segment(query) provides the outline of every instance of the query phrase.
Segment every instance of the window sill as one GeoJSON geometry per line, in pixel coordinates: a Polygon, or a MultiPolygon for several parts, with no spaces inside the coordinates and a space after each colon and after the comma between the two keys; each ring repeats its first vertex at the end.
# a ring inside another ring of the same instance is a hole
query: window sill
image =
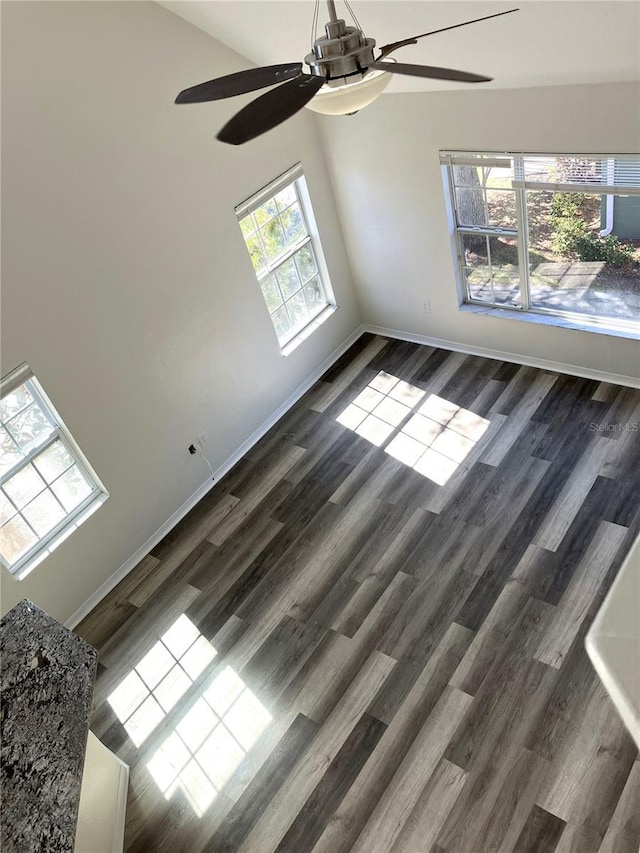
{"type": "Polygon", "coordinates": [[[531,311],[527,312],[516,309],[502,308],[491,306],[486,306],[474,303],[464,303],[459,306],[459,310],[465,313],[481,314],[499,318],[516,320],[524,322],[594,333],[614,337],[638,340],[640,336],[640,328],[606,326],[601,323],[593,321],[586,317],[548,315],[531,311]]]}
{"type": "Polygon", "coordinates": [[[307,338],[329,318],[340,307],[336,304],[330,304],[325,308],[309,323],[289,341],[285,345],[281,347],[281,354],[285,357],[289,355],[307,338]]]}

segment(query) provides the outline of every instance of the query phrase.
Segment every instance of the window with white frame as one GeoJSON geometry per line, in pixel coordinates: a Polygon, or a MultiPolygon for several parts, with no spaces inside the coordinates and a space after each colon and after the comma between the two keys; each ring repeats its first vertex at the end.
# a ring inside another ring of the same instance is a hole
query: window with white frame
{"type": "Polygon", "coordinates": [[[313,329],[321,316],[335,306],[320,245],[308,191],[301,166],[298,164],[235,209],[261,291],[281,347],[285,346],[298,336],[304,336],[313,329]]]}
{"type": "Polygon", "coordinates": [[[89,516],[108,496],[92,469],[60,419],[43,389],[26,364],[2,379],[0,397],[0,561],[14,575],[20,580],[89,516]]]}
{"type": "Polygon", "coordinates": [[[440,154],[452,215],[462,302],[536,315],[540,319],[554,316],[595,330],[633,332],[640,331],[640,155],[609,155],[485,153],[452,151],[440,154]]]}

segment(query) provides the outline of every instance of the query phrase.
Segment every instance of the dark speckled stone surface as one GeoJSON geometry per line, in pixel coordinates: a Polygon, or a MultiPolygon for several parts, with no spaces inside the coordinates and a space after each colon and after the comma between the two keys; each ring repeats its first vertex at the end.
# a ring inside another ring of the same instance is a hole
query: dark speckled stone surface
{"type": "Polygon", "coordinates": [[[2,853],[34,853],[38,851],[73,851],[81,783],[97,661],[97,651],[49,615],[25,599],[0,620],[1,754],[0,781],[2,800],[0,824],[2,853]]]}

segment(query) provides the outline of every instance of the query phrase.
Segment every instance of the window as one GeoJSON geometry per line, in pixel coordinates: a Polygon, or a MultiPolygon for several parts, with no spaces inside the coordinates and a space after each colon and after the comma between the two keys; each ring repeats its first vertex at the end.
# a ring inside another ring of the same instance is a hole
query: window
{"type": "Polygon", "coordinates": [[[322,255],[308,192],[301,166],[297,165],[237,208],[236,213],[258,282],[281,347],[286,347],[293,339],[306,337],[336,306],[330,289],[328,276],[322,255]]]}
{"type": "Polygon", "coordinates": [[[58,416],[39,383],[26,364],[2,379],[0,394],[0,557],[4,566],[19,579],[25,576],[104,501],[108,496],[58,416]]]}
{"type": "Polygon", "coordinates": [[[555,317],[588,328],[629,334],[640,330],[640,155],[548,155],[441,152],[441,162],[449,191],[462,302],[550,318],[555,317]]]}

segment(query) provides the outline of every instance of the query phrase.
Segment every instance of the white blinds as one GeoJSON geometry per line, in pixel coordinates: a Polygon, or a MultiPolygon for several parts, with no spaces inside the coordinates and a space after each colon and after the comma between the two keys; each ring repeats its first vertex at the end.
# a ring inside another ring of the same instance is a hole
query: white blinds
{"type": "Polygon", "coordinates": [[[512,165],[511,155],[498,153],[485,153],[452,151],[440,151],[440,162],[442,165],[463,166],[476,166],[502,168],[510,168],[512,165]]]}
{"type": "Polygon", "coordinates": [[[514,152],[484,152],[440,151],[440,164],[452,166],[461,165],[492,166],[513,169],[512,187],[517,188],[558,191],[593,192],[601,194],[614,193],[629,195],[640,195],[640,154],[611,154],[565,155],[529,154],[514,152]]]}
{"type": "Polygon", "coordinates": [[[514,159],[514,175],[513,186],[541,190],[587,191],[599,193],[619,193],[640,195],[640,155],[626,155],[544,156],[523,155],[514,159]]]}

